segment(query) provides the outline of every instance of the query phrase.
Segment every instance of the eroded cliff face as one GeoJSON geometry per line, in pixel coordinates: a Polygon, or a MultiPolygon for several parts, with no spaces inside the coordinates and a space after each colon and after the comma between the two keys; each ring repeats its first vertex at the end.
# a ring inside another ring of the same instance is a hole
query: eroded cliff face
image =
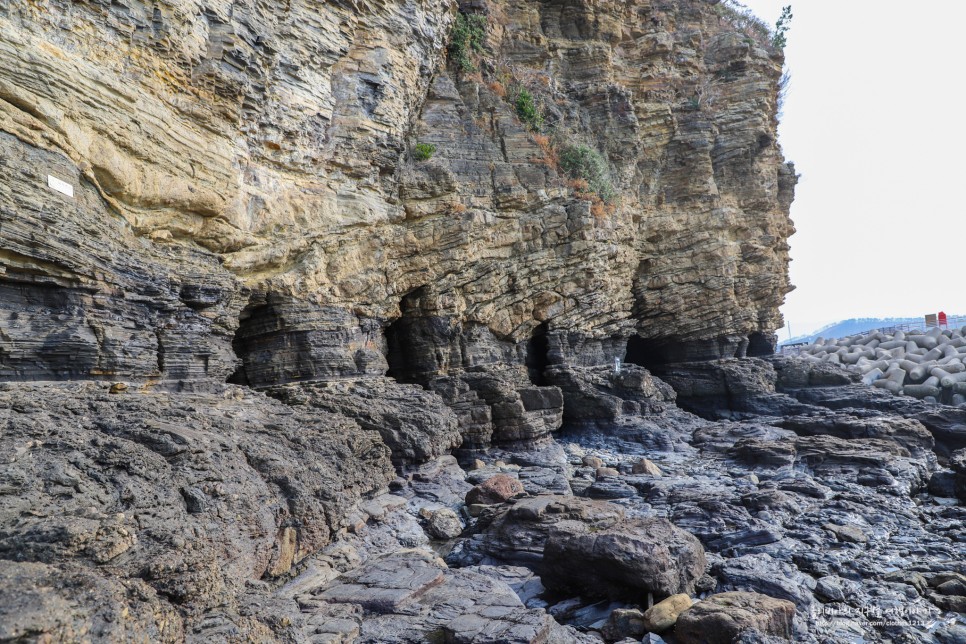
{"type": "MultiPolygon", "coordinates": [[[[190,0],[86,2],[20,0],[0,6],[0,397],[1,448],[10,466],[0,476],[0,575],[56,607],[27,613],[4,634],[149,639],[280,637],[325,611],[273,593],[294,567],[386,509],[357,513],[358,502],[385,491],[392,477],[454,452],[466,460],[494,449],[556,448],[549,437],[567,423],[574,432],[612,424],[639,441],[671,444],[642,417],[673,409],[674,392],[637,366],[615,376],[606,368],[616,357],[643,364],[767,352],[787,285],[789,210],[796,178],[776,143],[776,101],[782,58],[766,41],[737,29],[715,3],[703,1],[420,1],[272,2],[190,0]],[[618,197],[604,204],[566,176],[556,159],[572,144],[601,153],[618,197]],[[486,17],[483,44],[466,69],[446,55],[451,29],[459,11],[486,17]],[[534,96],[543,124],[523,124],[513,103],[521,87],[534,96]],[[429,160],[413,154],[419,143],[436,146],[429,160]],[[50,177],[70,185],[69,195],[49,187],[50,177]],[[121,621],[104,604],[131,608],[121,621]],[[94,589],[71,605],[76,588],[94,589]]],[[[537,490],[570,491],[565,475],[547,471],[534,478],[537,490]]],[[[329,553],[333,577],[360,562],[329,553]]],[[[535,641],[558,627],[542,612],[535,641]]],[[[447,493],[438,504],[460,507],[447,493]]]]}
{"type": "MultiPolygon", "coordinates": [[[[601,362],[623,354],[628,336],[660,341],[648,348],[703,357],[739,352],[750,334],[768,334],[781,323],[776,310],[788,288],[786,239],[793,230],[787,216],[795,178],[774,140],[780,54],[734,28],[707,2],[479,2],[463,9],[487,15],[486,46],[472,74],[447,64],[445,45],[457,7],[451,2],[412,2],[270,4],[238,2],[109,3],[17,2],[0,9],[0,109],[7,180],[3,185],[4,310],[21,314],[0,345],[4,378],[57,376],[182,380],[236,370],[229,340],[248,369],[239,378],[260,385],[385,371],[385,330],[409,308],[412,316],[444,319],[465,346],[484,334],[516,355],[533,335],[549,335],[552,361],[601,362]],[[547,157],[569,143],[584,143],[604,153],[620,196],[618,205],[595,215],[547,157]],[[550,147],[519,121],[506,90],[528,87],[543,111],[550,147]],[[75,185],[74,199],[45,187],[47,173],[75,185]],[[416,162],[410,152],[418,141],[438,146],[431,160],[416,162]],[[56,329],[46,327],[36,306],[62,317],[56,329]],[[65,352],[88,357],[64,367],[65,352]]],[[[438,372],[494,360],[493,355],[442,356],[438,372]]]]}

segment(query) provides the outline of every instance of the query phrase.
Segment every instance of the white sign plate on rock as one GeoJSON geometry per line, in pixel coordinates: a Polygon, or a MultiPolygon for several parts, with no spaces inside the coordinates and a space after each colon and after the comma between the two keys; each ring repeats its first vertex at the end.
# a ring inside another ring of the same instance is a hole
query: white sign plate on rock
{"type": "Polygon", "coordinates": [[[62,180],[48,174],[47,181],[49,187],[70,197],[74,197],[74,190],[72,185],[62,180]]]}

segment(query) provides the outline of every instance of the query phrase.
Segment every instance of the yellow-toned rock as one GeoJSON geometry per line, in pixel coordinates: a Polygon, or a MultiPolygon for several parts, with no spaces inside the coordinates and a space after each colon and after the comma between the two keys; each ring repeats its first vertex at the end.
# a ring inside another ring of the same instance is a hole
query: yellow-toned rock
{"type": "Polygon", "coordinates": [[[669,596],[645,611],[643,618],[646,630],[651,632],[660,633],[670,629],[676,622],[679,615],[692,606],[693,602],[687,594],[682,593],[669,596]]]}

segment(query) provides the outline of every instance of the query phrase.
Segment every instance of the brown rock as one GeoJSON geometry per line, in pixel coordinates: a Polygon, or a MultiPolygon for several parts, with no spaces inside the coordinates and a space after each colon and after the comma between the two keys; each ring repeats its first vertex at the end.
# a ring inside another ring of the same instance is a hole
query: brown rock
{"type": "Polygon", "coordinates": [[[647,610],[643,616],[645,629],[651,632],[660,633],[674,626],[680,614],[691,607],[693,603],[689,595],[682,593],[670,596],[659,602],[647,610]]]}
{"type": "Polygon", "coordinates": [[[495,504],[502,503],[511,498],[524,492],[523,486],[518,479],[505,474],[498,474],[475,486],[466,494],[465,501],[468,506],[480,504],[495,504]]]}
{"type": "Polygon", "coordinates": [[[632,474],[643,474],[656,477],[663,476],[663,473],[659,467],[647,458],[643,458],[632,467],[632,474]]]}
{"type": "Polygon", "coordinates": [[[268,570],[268,574],[272,576],[278,576],[284,574],[290,570],[296,555],[297,547],[297,530],[292,527],[284,527],[279,532],[277,543],[276,558],[271,564],[268,570]]]}
{"type": "Polygon", "coordinates": [[[598,457],[594,456],[584,456],[582,459],[582,464],[585,466],[591,467],[596,470],[604,466],[603,460],[598,457]]]}
{"type": "Polygon", "coordinates": [[[599,478],[612,477],[616,477],[620,476],[620,473],[617,469],[608,467],[599,467],[596,471],[596,477],[599,478]]]}
{"type": "Polygon", "coordinates": [[[747,592],[727,592],[714,595],[697,603],[679,615],[674,631],[677,641],[683,644],[729,644],[743,633],[754,630],[763,635],[768,635],[791,640],[792,622],[795,612],[795,606],[791,601],[776,599],[762,594],[747,592]]]}
{"type": "Polygon", "coordinates": [[[118,382],[111,385],[109,389],[109,393],[114,394],[122,393],[128,390],[128,386],[126,383],[118,382]]]}

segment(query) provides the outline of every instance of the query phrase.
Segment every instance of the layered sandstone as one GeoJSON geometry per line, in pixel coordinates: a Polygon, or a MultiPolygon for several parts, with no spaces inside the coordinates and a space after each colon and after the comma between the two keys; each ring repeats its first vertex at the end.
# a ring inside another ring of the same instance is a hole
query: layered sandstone
{"type": "MultiPolygon", "coordinates": [[[[487,15],[486,47],[472,75],[447,64],[444,46],[457,6],[445,1],[256,4],[255,2],[12,3],[0,9],[0,128],[4,147],[2,315],[25,314],[5,324],[0,353],[6,379],[54,376],[190,380],[235,366],[224,341],[242,320],[235,344],[253,385],[379,372],[388,324],[405,314],[444,319],[465,342],[490,333],[512,353],[536,333],[548,333],[556,360],[596,362],[622,354],[628,335],[659,341],[660,351],[686,342],[697,357],[731,355],[781,325],[777,309],[787,289],[787,213],[795,178],[774,139],[780,53],[735,28],[707,2],[479,2],[462,9],[487,15]],[[605,156],[621,199],[613,211],[596,217],[588,200],[576,196],[502,93],[519,85],[533,91],[556,146],[585,143],[605,156]],[[37,298],[63,323],[55,330],[33,321],[37,298]],[[431,160],[418,162],[409,154],[417,141],[438,146],[431,160]],[[75,186],[74,199],[45,186],[48,173],[75,186]],[[85,357],[64,373],[64,355],[85,357]]],[[[436,366],[443,372],[466,365],[450,360],[436,366]]]]}

